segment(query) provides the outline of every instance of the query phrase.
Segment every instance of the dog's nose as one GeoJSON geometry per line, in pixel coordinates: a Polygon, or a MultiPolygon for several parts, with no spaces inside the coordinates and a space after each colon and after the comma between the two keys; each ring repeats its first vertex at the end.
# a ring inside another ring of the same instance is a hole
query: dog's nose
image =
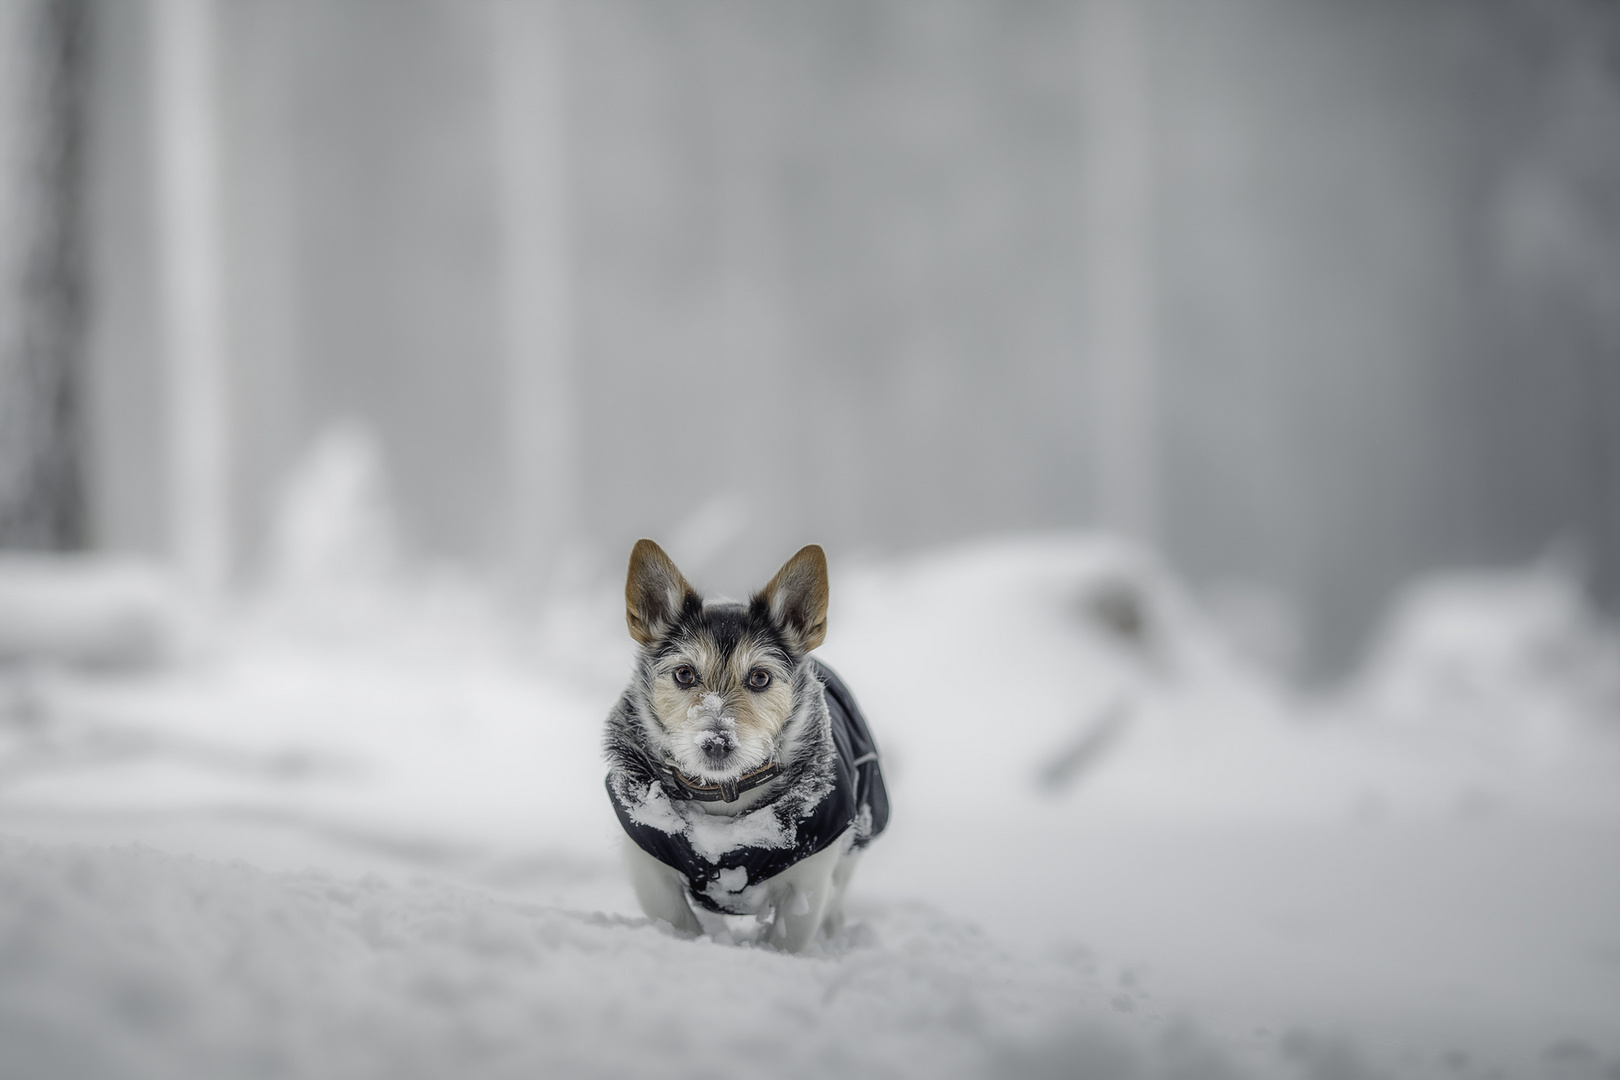
{"type": "Polygon", "coordinates": [[[735,737],[728,732],[720,731],[711,731],[701,734],[696,741],[699,748],[710,761],[718,764],[726,759],[737,746],[735,737]]]}

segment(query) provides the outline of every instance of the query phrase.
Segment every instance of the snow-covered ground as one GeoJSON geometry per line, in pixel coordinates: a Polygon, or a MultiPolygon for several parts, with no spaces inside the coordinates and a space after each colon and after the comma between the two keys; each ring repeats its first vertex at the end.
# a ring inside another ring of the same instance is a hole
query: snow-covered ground
{"type": "Polygon", "coordinates": [[[895,816],[854,879],[850,928],[806,957],[673,936],[641,919],[617,865],[618,830],[601,787],[600,724],[629,667],[618,582],[574,590],[533,622],[504,614],[470,583],[406,570],[389,558],[286,560],[271,583],[202,626],[181,627],[172,661],[155,668],[10,667],[0,690],[0,1076],[462,1076],[639,1075],[1620,1077],[1620,638],[1588,610],[1571,575],[1556,565],[1421,583],[1401,598],[1360,676],[1333,693],[1301,696],[1241,658],[1169,576],[1138,552],[1091,536],[991,540],[890,563],[833,567],[833,610],[824,654],[859,696],[883,749],[895,816]]]}

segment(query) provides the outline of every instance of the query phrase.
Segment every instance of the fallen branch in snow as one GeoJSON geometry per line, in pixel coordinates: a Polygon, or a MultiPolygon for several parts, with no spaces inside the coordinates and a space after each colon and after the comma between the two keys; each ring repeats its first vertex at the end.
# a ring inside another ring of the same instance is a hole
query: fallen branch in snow
{"type": "Polygon", "coordinates": [[[1054,793],[1065,790],[1084,772],[1100,760],[1116,743],[1128,725],[1133,711],[1126,697],[1117,697],[1083,726],[1077,738],[1048,761],[1037,773],[1039,787],[1054,793]]]}

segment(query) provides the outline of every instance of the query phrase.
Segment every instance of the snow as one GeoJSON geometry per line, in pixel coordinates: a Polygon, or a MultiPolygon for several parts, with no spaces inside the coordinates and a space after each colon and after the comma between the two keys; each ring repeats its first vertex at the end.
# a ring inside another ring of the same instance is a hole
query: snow
{"type": "Polygon", "coordinates": [[[716,862],[726,854],[744,848],[788,848],[796,841],[796,834],[790,834],[783,826],[774,806],[768,805],[731,818],[688,809],[683,814],[687,820],[685,832],[695,851],[711,863],[716,862]]]}
{"type": "Polygon", "coordinates": [[[631,820],[672,835],[678,835],[686,829],[687,821],[676,810],[672,802],[663,791],[661,782],[653,781],[644,786],[634,784],[626,778],[612,778],[616,792],[624,803],[631,820]]]}
{"type": "Polygon", "coordinates": [[[160,661],[177,650],[182,635],[174,587],[157,568],[134,561],[38,553],[4,553],[0,555],[0,663],[22,661],[69,663],[115,667],[136,667],[160,661]]]}
{"type": "Polygon", "coordinates": [[[655,780],[638,790],[636,785],[615,781],[616,787],[633,821],[672,835],[684,835],[697,853],[712,864],[728,853],[745,847],[783,848],[792,846],[797,836],[785,830],[773,804],[735,816],[712,815],[690,802],[675,803],[664,793],[661,782],[655,780]]]}
{"type": "MultiPolygon", "coordinates": [[[[723,894],[737,894],[747,885],[747,869],[742,867],[735,867],[721,870],[717,874],[714,884],[720,889],[723,894]]],[[[794,913],[803,914],[803,910],[796,909],[794,913]]]]}
{"type": "Polygon", "coordinates": [[[1184,1054],[1179,1042],[1161,1051],[1151,1023],[1115,1015],[1101,977],[1084,955],[1057,958],[1029,971],[978,932],[923,905],[889,904],[867,908],[857,928],[807,958],[673,937],[636,918],[514,902],[444,885],[304,872],[273,875],[246,865],[181,858],[138,847],[92,850],[8,843],[1,847],[0,1000],[8,1075],[149,1076],[631,1076],[650,1072],[714,1076],[971,1076],[999,1070],[1004,1057],[1039,1058],[1072,1018],[1094,1011],[1082,1052],[1096,1060],[1184,1054]]]}
{"type": "MultiPolygon", "coordinates": [[[[1165,569],[1136,549],[1087,535],[1005,538],[883,563],[835,567],[826,657],[855,691],[882,749],[895,816],[854,876],[845,931],[799,958],[748,945],[746,934],[685,941],[641,918],[616,858],[621,834],[602,788],[601,723],[629,673],[629,647],[613,582],[554,599],[538,623],[502,610],[477,583],[391,555],[391,571],[367,580],[350,572],[365,549],[389,546],[375,514],[359,530],[304,529],[257,592],[221,614],[207,647],[151,669],[16,667],[0,681],[0,854],[0,1075],[150,1076],[863,1075],[878,1076],[1615,1076],[1620,1068],[1620,662],[1615,629],[1589,610],[1572,571],[1557,564],[1418,582],[1395,605],[1361,675],[1328,693],[1302,694],[1246,662],[1165,569]]],[[[368,490],[363,452],[338,447],[353,488],[368,490]]]]}

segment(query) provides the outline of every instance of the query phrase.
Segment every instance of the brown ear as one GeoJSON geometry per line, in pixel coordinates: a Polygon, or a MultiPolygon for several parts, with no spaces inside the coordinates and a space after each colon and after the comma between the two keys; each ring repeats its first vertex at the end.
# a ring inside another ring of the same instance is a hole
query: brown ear
{"type": "Polygon", "coordinates": [[[630,557],[626,585],[626,618],[630,634],[639,644],[648,645],[658,640],[674,622],[689,597],[696,596],[695,592],[667,554],[651,539],[641,539],[635,545],[630,557]]]}
{"type": "Polygon", "coordinates": [[[827,564],[823,548],[812,544],[803,548],[787,561],[760,593],[776,622],[792,637],[800,650],[807,652],[819,646],[824,640],[829,596],[827,564]]]}

